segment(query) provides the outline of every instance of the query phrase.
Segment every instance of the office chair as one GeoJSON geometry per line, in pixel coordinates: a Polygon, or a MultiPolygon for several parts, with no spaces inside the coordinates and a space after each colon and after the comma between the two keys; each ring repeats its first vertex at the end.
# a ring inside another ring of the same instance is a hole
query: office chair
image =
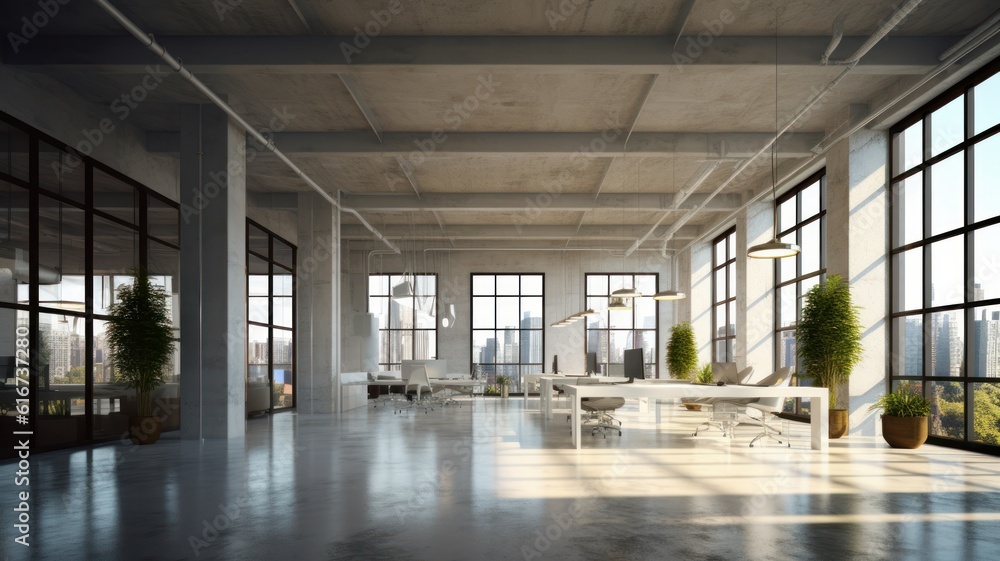
{"type": "MultiPolygon", "coordinates": [[[[735,414],[738,418],[739,412],[745,412],[745,407],[731,399],[719,398],[683,398],[681,403],[697,403],[711,408],[713,416],[698,426],[692,436],[697,436],[700,430],[716,427],[720,429],[723,433],[731,436],[733,426],[713,418],[716,412],[715,405],[721,402],[725,402],[729,405],[736,405],[735,414]]],[[[752,376],[754,368],[749,366],[737,372],[735,363],[729,362],[712,362],[713,380],[723,382],[727,385],[738,385],[745,382],[752,376]]]]}
{"type": "MultiPolygon", "coordinates": [[[[407,409],[417,407],[424,409],[425,413],[429,410],[433,410],[433,404],[432,395],[433,389],[428,378],[425,366],[414,367],[409,378],[405,383],[405,390],[407,409]]],[[[403,411],[405,407],[399,407],[394,413],[398,413],[403,411]]]]}
{"type": "MultiPolygon", "coordinates": [[[[393,403],[402,399],[404,396],[400,394],[392,393],[392,386],[386,386],[386,393],[384,394],[379,393],[378,397],[374,401],[373,408],[377,408],[380,403],[387,403],[385,402],[393,403]]],[[[396,376],[379,374],[375,376],[369,375],[370,376],[377,380],[397,380],[396,376]]],[[[400,385],[403,385],[404,382],[400,379],[400,385]]],[[[383,386],[377,386],[377,388],[381,388],[383,386]]]]}
{"type": "Polygon", "coordinates": [[[598,431],[602,431],[605,439],[608,430],[617,430],[619,436],[621,436],[621,421],[612,416],[610,412],[614,411],[625,405],[625,398],[615,397],[603,397],[601,398],[585,398],[581,400],[581,409],[590,413],[590,417],[585,421],[585,425],[592,421],[596,422],[592,428],[592,435],[596,435],[598,431]],[[618,422],[617,428],[613,423],[618,422]]]}
{"type": "MultiPolygon", "coordinates": [[[[753,447],[755,442],[761,439],[772,438],[780,444],[784,443],[773,433],[780,435],[782,431],[777,431],[766,422],[768,414],[776,414],[782,411],[785,399],[784,397],[765,397],[746,404],[747,408],[758,410],[761,414],[761,424],[763,431],[752,439],[749,446],[753,447]]],[[[756,385],[764,386],[785,387],[790,386],[792,366],[780,367],[774,374],[756,385]]],[[[791,447],[790,441],[786,446],[791,447]]]]}

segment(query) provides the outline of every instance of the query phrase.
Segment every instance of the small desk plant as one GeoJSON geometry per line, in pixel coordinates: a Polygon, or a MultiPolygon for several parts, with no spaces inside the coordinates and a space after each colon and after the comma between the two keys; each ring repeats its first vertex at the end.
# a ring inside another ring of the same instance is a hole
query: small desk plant
{"type": "Polygon", "coordinates": [[[928,417],[930,410],[930,403],[928,399],[910,387],[900,387],[894,392],[881,396],[869,410],[881,410],[882,431],[883,437],[891,447],[911,449],[918,448],[926,441],[928,434],[928,417]]]}
{"type": "Polygon", "coordinates": [[[504,375],[498,375],[496,378],[496,385],[498,386],[502,398],[507,398],[509,394],[509,388],[510,378],[504,375]]]}

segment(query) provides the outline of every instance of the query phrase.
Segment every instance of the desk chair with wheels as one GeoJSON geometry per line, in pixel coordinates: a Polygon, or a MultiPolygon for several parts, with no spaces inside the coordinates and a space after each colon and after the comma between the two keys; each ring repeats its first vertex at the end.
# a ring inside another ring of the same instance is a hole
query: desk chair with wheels
{"type": "MultiPolygon", "coordinates": [[[[781,444],[785,443],[774,434],[781,435],[781,432],[768,425],[767,420],[768,414],[776,414],[782,411],[785,399],[781,397],[764,397],[746,404],[747,408],[755,409],[761,413],[761,424],[763,431],[754,437],[748,446],[753,447],[758,440],[770,438],[781,444]]],[[[790,386],[792,366],[781,367],[758,385],[762,386],[785,387],[790,386]]],[[[786,444],[791,447],[790,441],[786,444]]]]}
{"type": "MultiPolygon", "coordinates": [[[[738,385],[747,381],[752,376],[754,369],[751,365],[737,372],[735,363],[729,362],[712,362],[713,378],[716,382],[721,381],[726,385],[738,385]]],[[[722,398],[683,398],[681,403],[694,403],[711,408],[713,416],[698,426],[692,436],[697,436],[699,431],[713,427],[719,428],[725,435],[730,433],[732,426],[727,427],[726,423],[715,419],[716,415],[715,405],[723,401],[732,406],[733,401],[722,398]]],[[[741,405],[737,404],[734,414],[737,415],[746,408],[741,405]]]]}
{"type": "Polygon", "coordinates": [[[427,375],[426,367],[422,366],[416,366],[412,370],[408,379],[405,383],[405,393],[406,397],[405,406],[401,406],[397,408],[396,413],[402,412],[403,410],[418,407],[424,409],[425,413],[429,410],[433,410],[433,401],[432,397],[433,389],[427,375]]]}
{"type": "MultiPolygon", "coordinates": [[[[625,399],[618,397],[601,397],[599,398],[581,398],[581,409],[589,414],[588,418],[584,421],[584,425],[591,426],[593,435],[600,431],[606,439],[608,430],[615,430],[621,437],[621,422],[610,413],[625,405],[625,399]]],[[[597,378],[580,378],[572,383],[579,384],[586,384],[601,383],[597,378]]],[[[571,420],[573,415],[568,415],[566,420],[571,420]]]]}

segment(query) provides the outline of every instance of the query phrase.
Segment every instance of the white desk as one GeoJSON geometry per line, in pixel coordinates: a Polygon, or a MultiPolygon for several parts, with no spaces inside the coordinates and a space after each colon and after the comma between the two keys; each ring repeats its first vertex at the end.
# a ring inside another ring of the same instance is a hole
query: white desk
{"type": "Polygon", "coordinates": [[[603,383],[623,382],[628,380],[628,378],[596,376],[593,377],[580,374],[550,374],[546,375],[540,375],[540,382],[541,386],[540,395],[540,409],[544,412],[547,419],[552,418],[552,394],[554,384],[569,384],[581,378],[586,378],[590,384],[603,383]]]}
{"type": "Polygon", "coordinates": [[[581,398],[610,397],[667,399],[688,397],[745,398],[781,397],[790,398],[798,397],[811,399],[811,445],[813,449],[824,451],[828,449],[828,390],[820,387],[800,387],[796,386],[782,387],[742,386],[736,385],[714,386],[674,383],[637,382],[630,384],[586,384],[580,385],[564,384],[564,391],[571,398],[572,408],[572,433],[574,447],[579,450],[581,446],[581,398]]]}
{"type": "MultiPolygon", "coordinates": [[[[430,378],[429,381],[432,387],[447,387],[451,388],[458,387],[467,387],[475,389],[476,387],[485,386],[485,381],[465,378],[430,378]]],[[[405,382],[400,378],[390,379],[364,380],[348,382],[343,385],[405,386],[405,382]]],[[[420,394],[420,387],[418,386],[417,391],[419,400],[420,394]]]]}

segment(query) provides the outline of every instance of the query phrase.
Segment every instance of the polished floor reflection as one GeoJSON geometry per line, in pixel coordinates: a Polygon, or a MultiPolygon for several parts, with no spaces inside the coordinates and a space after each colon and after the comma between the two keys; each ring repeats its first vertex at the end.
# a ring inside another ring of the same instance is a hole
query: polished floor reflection
{"type": "Polygon", "coordinates": [[[387,408],[353,410],[340,417],[284,414],[249,422],[247,438],[236,441],[181,442],[173,432],[151,447],[112,445],[32,456],[30,488],[14,486],[14,463],[1,464],[0,493],[5,512],[0,530],[3,559],[173,560],[524,559],[997,559],[1000,551],[1000,458],[930,446],[911,451],[891,450],[878,438],[851,437],[834,443],[826,454],[809,450],[808,426],[791,424],[792,446],[746,447],[756,430],[742,425],[731,442],[717,432],[694,438],[688,436],[705,415],[664,405],[666,418],[659,428],[633,403],[622,415],[624,436],[585,436],[583,451],[572,450],[565,414],[548,421],[518,398],[478,400],[440,410],[397,414],[387,408]],[[18,490],[31,492],[31,548],[15,544],[11,509],[18,490]]]}

